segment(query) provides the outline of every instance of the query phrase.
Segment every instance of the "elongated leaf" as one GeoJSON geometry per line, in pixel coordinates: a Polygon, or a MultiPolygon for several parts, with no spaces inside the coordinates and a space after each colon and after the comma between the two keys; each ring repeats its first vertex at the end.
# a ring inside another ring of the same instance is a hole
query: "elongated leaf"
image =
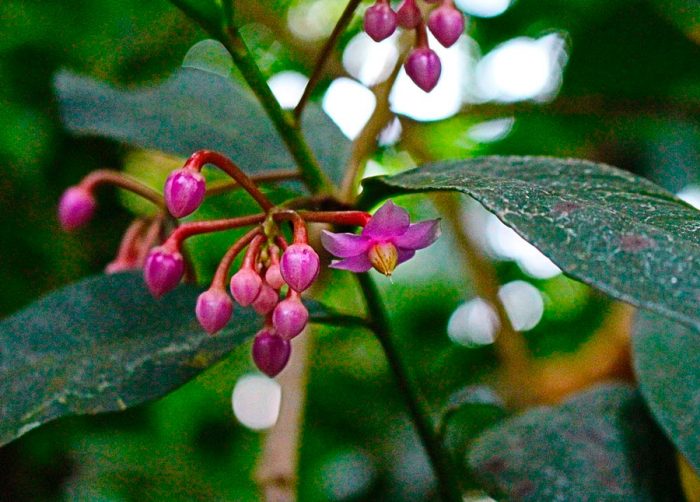
{"type": "MultiPolygon", "coordinates": [[[[229,79],[217,74],[188,67],[179,70],[167,80],[157,86],[130,90],[120,90],[101,82],[65,71],[59,73],[55,80],[63,122],[69,130],[77,134],[106,136],[127,143],[187,157],[196,150],[204,148],[220,151],[230,157],[248,173],[294,168],[295,163],[262,108],[252,95],[229,79]]],[[[339,182],[351,145],[329,118],[315,104],[310,106],[304,121],[303,130],[319,161],[333,181],[339,182]]]]}
{"type": "Polygon", "coordinates": [[[697,331],[651,313],[640,312],[634,327],[633,347],[635,368],[642,394],[649,406],[653,415],[674,444],[699,474],[700,472],[700,335],[697,331]]]}
{"type": "Polygon", "coordinates": [[[478,439],[469,455],[469,464],[487,488],[505,494],[508,500],[537,501],[565,500],[588,501],[635,501],[683,500],[677,490],[672,450],[647,415],[643,403],[631,387],[610,385],[597,388],[579,395],[561,406],[536,408],[517,417],[505,421],[485,433],[478,439]]]}
{"type": "Polygon", "coordinates": [[[498,157],[494,156],[428,164],[394,176],[371,178],[365,182],[365,204],[372,203],[385,196],[387,191],[398,193],[443,190],[460,191],[473,197],[546,255],[570,276],[596,287],[614,297],[690,323],[700,324],[700,212],[649,181],[613,167],[581,160],[538,157],[498,157]]]}
{"type": "MultiPolygon", "coordinates": [[[[97,413],[120,410],[160,397],[183,384],[214,363],[254,334],[262,326],[259,316],[249,309],[235,309],[233,321],[214,337],[204,333],[194,317],[194,307],[198,289],[184,285],[158,301],[153,299],[144,286],[140,272],[92,277],[54,292],[0,323],[0,439],[2,445],[46,422],[65,415],[97,413]]],[[[313,301],[308,304],[312,319],[328,317],[328,312],[313,301]]]]}

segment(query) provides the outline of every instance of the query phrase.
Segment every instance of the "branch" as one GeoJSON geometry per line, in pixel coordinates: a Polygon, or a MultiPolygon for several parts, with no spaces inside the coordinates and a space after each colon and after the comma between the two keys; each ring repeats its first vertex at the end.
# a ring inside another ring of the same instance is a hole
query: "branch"
{"type": "Polygon", "coordinates": [[[393,116],[389,106],[389,96],[402,65],[404,53],[407,46],[406,39],[403,35],[399,41],[399,53],[395,67],[387,80],[377,85],[373,89],[376,100],[376,107],[368,122],[353,143],[351,154],[346,167],[345,174],[341,187],[340,197],[342,201],[353,201],[362,175],[365,160],[376,150],[378,136],[382,130],[393,116]]]}
{"type": "Polygon", "coordinates": [[[398,385],[400,391],[429,459],[438,482],[441,497],[446,502],[462,502],[462,496],[459,482],[451,464],[448,455],[438,437],[426,406],[414,384],[411,380],[400,356],[400,352],[393,339],[389,323],[378,291],[369,273],[361,273],[356,275],[365,298],[372,328],[382,347],[398,385]]]}
{"type": "Polygon", "coordinates": [[[294,110],[294,116],[297,124],[299,124],[305,107],[313,91],[321,77],[325,64],[336,45],[341,35],[345,30],[352,19],[355,11],[361,2],[361,0],[350,0],[322,49],[317,59],[312,73],[301,98],[294,110]]]}
{"type": "Polygon", "coordinates": [[[278,379],[282,392],[283,399],[277,424],[267,433],[255,473],[255,478],[263,499],[268,502],[292,502],[296,500],[298,452],[302,426],[307,377],[307,365],[311,333],[305,332],[294,340],[294,353],[289,363],[278,379]]]}
{"type": "Polygon", "coordinates": [[[464,229],[459,215],[463,213],[459,201],[454,194],[433,194],[432,199],[450,228],[450,232],[457,241],[459,251],[462,255],[467,274],[472,280],[472,285],[477,296],[484,298],[496,311],[499,321],[500,329],[495,339],[494,346],[502,365],[504,394],[507,401],[516,406],[522,406],[531,400],[531,364],[529,352],[524,336],[514,329],[498,295],[499,283],[494,267],[489,260],[482,256],[476,244],[464,229]]]}

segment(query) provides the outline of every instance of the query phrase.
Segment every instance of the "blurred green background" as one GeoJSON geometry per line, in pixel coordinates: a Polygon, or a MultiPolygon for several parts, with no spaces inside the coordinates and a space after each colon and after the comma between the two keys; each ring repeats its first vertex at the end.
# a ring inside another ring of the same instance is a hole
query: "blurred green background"
{"type": "MultiPolygon", "coordinates": [[[[515,38],[557,33],[564,43],[561,82],[542,102],[483,103],[444,121],[423,123],[402,119],[405,134],[400,142],[383,148],[373,159],[381,173],[404,168],[419,157],[463,157],[478,154],[542,154],[583,157],[608,162],[648,177],[673,191],[692,195],[700,158],[700,9],[695,2],[680,0],[517,0],[498,16],[471,18],[468,32],[482,55],[515,38]],[[503,134],[486,138],[467,134],[475,124],[508,116],[516,118],[503,134]]],[[[3,225],[0,231],[0,315],[8,315],[50,290],[100,270],[110,261],[131,216],[111,190],[101,191],[99,215],[86,230],[70,236],[59,231],[54,207],[61,192],[94,168],[122,168],[129,148],[106,139],[70,137],[62,128],[52,84],[53,74],[63,67],[126,87],[157,83],[177,68],[189,47],[206,36],[166,1],[100,0],[31,1],[4,0],[0,5],[0,205],[3,225]]],[[[238,377],[252,371],[246,345],[207,373],[162,400],[120,414],[62,419],[36,430],[0,450],[0,497],[4,500],[257,500],[251,477],[262,436],[238,424],[231,409],[231,391],[238,377]]],[[[319,329],[314,337],[300,472],[300,500],[431,500],[435,495],[430,473],[377,343],[364,331],[319,329]]],[[[396,274],[395,284],[381,283],[407,360],[429,401],[436,407],[463,386],[488,380],[497,362],[491,346],[476,348],[454,343],[447,335],[448,322],[456,308],[474,295],[448,235],[412,266],[396,274]]],[[[344,2],[300,0],[239,5],[238,17],[253,24],[244,31],[265,71],[270,74],[292,69],[307,75],[327,24],[342,10],[344,2]],[[319,40],[301,40],[289,28],[293,14],[321,4],[319,40]]],[[[544,297],[544,317],[526,336],[538,358],[575,350],[599,325],[607,309],[606,299],[563,277],[533,278],[513,261],[500,256],[496,264],[501,282],[524,280],[538,288],[544,297]]],[[[343,305],[358,304],[350,277],[336,273],[322,300],[343,305]]],[[[434,217],[437,211],[428,200],[408,197],[400,201],[418,218],[434,217]]],[[[315,95],[319,101],[333,78],[347,74],[336,60],[315,95]]],[[[341,43],[346,45],[360,30],[357,18],[341,43]]],[[[478,430],[479,416],[455,417],[478,430]]]]}

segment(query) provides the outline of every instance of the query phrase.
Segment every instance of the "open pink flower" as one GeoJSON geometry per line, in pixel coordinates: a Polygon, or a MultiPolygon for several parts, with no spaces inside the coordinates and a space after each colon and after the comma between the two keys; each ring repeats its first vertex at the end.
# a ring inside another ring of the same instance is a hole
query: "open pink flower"
{"type": "Polygon", "coordinates": [[[323,231],[321,238],[323,246],[332,254],[342,259],[333,261],[330,267],[357,272],[366,272],[372,267],[389,277],[397,265],[413,257],[416,250],[424,248],[433,243],[440,236],[439,220],[428,220],[412,224],[410,222],[408,212],[389,200],[372,216],[360,235],[323,231]]]}

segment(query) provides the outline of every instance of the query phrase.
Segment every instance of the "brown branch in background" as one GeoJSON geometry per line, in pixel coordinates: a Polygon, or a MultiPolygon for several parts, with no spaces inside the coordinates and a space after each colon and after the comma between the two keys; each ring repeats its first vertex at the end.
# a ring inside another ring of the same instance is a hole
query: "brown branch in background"
{"type": "Polygon", "coordinates": [[[634,308],[626,303],[615,302],[600,327],[586,343],[575,353],[553,357],[537,361],[533,369],[533,403],[542,404],[558,403],[570,395],[598,382],[614,379],[630,381],[634,380],[631,363],[630,341],[634,308]]]}
{"type": "Polygon", "coordinates": [[[255,473],[255,479],[260,491],[262,500],[269,502],[292,502],[296,501],[298,455],[302,429],[304,404],[306,396],[307,370],[308,357],[311,341],[309,329],[293,340],[293,353],[288,365],[277,379],[282,389],[282,400],[279,418],[276,425],[267,433],[255,473]]]}
{"type": "MultiPolygon", "coordinates": [[[[284,181],[296,179],[300,179],[301,175],[297,169],[289,169],[287,170],[278,170],[257,175],[251,175],[250,179],[256,184],[272,182],[284,181]]],[[[222,194],[242,187],[235,181],[227,181],[214,182],[207,186],[206,195],[208,196],[222,194]]]]}
{"type": "Polygon", "coordinates": [[[460,216],[463,212],[458,196],[454,194],[438,193],[431,198],[445,220],[451,234],[457,242],[467,274],[472,280],[472,286],[477,296],[482,297],[496,310],[500,327],[495,339],[494,345],[502,366],[502,393],[508,403],[516,407],[527,405],[531,400],[531,376],[532,366],[529,351],[524,337],[514,329],[498,295],[500,285],[493,264],[480,253],[477,245],[463,227],[460,216]]]}
{"type": "Polygon", "coordinates": [[[317,58],[314,68],[303,94],[294,110],[294,116],[298,126],[301,121],[301,117],[304,109],[312,93],[322,76],[326,63],[337,44],[338,40],[349,24],[353,17],[355,11],[361,2],[361,0],[350,0],[339,19],[317,58]]]}
{"type": "Polygon", "coordinates": [[[700,101],[646,98],[634,99],[623,99],[592,95],[594,96],[562,96],[549,103],[524,102],[518,103],[489,103],[465,105],[462,109],[462,113],[481,118],[495,118],[523,114],[536,113],[548,115],[582,116],[591,115],[608,117],[613,116],[665,116],[669,115],[694,116],[700,116],[700,101]]]}
{"type": "Polygon", "coordinates": [[[340,191],[340,199],[344,202],[351,202],[355,198],[361,177],[362,170],[368,157],[377,149],[377,137],[394,116],[389,105],[389,95],[401,68],[405,52],[408,50],[408,41],[411,35],[404,33],[399,40],[399,54],[396,63],[388,79],[372,88],[376,101],[376,106],[369,120],[353,143],[351,154],[346,165],[345,174],[340,191]]]}

